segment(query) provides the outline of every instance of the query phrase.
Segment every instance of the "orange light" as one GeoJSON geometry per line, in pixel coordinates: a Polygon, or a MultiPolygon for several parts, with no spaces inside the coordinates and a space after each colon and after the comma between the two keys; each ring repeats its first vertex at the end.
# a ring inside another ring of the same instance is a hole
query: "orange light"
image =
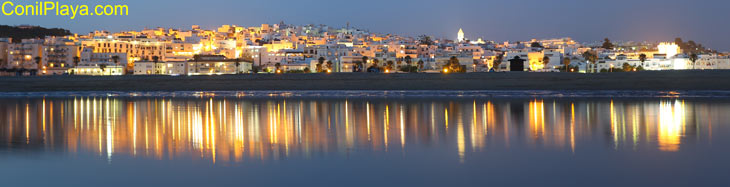
{"type": "Polygon", "coordinates": [[[448,73],[450,71],[446,68],[444,68],[443,71],[444,73],[448,73]]]}

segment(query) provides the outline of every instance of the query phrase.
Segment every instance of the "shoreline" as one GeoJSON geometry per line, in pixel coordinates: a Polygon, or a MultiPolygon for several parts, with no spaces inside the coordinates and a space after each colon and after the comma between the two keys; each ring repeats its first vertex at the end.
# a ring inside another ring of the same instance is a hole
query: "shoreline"
{"type": "Polygon", "coordinates": [[[251,74],[208,76],[122,76],[100,77],[72,76],[24,77],[0,77],[0,92],[58,92],[81,91],[125,91],[130,92],[171,91],[322,91],[327,90],[350,91],[366,90],[377,91],[416,91],[420,90],[497,91],[501,90],[514,91],[538,90],[551,91],[672,91],[730,91],[730,70],[658,71],[586,74],[570,73],[547,73],[511,72],[454,74],[404,73],[386,74],[364,73],[306,74],[251,74]]]}
{"type": "Polygon", "coordinates": [[[35,92],[0,92],[0,99],[7,98],[54,98],[95,97],[138,98],[155,97],[190,98],[229,98],[342,98],[680,98],[684,99],[695,98],[711,98],[730,99],[730,91],[633,91],[599,90],[590,91],[584,90],[565,91],[533,90],[495,90],[491,91],[447,90],[413,90],[409,91],[395,90],[359,90],[355,91],[349,90],[299,90],[297,91],[147,91],[143,92],[133,91],[75,91],[35,92]]]}

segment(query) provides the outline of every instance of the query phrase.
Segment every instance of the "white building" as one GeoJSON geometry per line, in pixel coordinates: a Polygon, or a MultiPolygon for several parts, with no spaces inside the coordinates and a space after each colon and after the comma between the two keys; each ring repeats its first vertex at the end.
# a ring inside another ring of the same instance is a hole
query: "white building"
{"type": "Polygon", "coordinates": [[[43,53],[43,40],[35,39],[24,39],[19,43],[15,43],[9,44],[8,51],[7,59],[8,63],[8,68],[13,68],[22,69],[20,68],[29,69],[38,69],[42,65],[36,63],[36,57],[37,57],[42,59],[43,53]]]}
{"type": "Polygon", "coordinates": [[[12,42],[12,39],[10,38],[0,38],[0,68],[5,68],[7,67],[8,59],[8,52],[9,47],[12,42]]]}
{"type": "Polygon", "coordinates": [[[202,55],[196,59],[185,61],[172,61],[155,63],[150,61],[139,61],[134,63],[134,75],[215,75],[232,74],[249,73],[252,69],[252,63],[250,62],[241,61],[234,59],[228,59],[221,55],[202,55]]]}
{"type": "Polygon", "coordinates": [[[114,65],[125,66],[130,66],[130,65],[127,53],[99,53],[93,52],[93,50],[86,48],[81,52],[80,61],[82,63],[104,62],[113,63],[114,65]]]}
{"type": "Polygon", "coordinates": [[[69,69],[68,73],[73,75],[96,76],[118,76],[124,74],[124,66],[115,65],[112,63],[81,63],[77,66],[69,69]]]}

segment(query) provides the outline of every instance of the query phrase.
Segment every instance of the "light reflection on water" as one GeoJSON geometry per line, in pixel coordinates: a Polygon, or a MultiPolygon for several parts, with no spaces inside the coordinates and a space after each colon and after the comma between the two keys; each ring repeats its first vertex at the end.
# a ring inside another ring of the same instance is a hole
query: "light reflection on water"
{"type": "MultiPolygon", "coordinates": [[[[92,156],[114,165],[117,158],[198,162],[214,165],[235,166],[247,163],[268,163],[280,160],[304,160],[320,158],[347,158],[352,156],[395,155],[405,159],[416,157],[408,152],[436,152],[445,155],[439,162],[455,165],[484,162],[480,154],[496,150],[525,149],[534,151],[565,152],[574,155],[599,149],[621,152],[657,152],[671,153],[685,151],[685,146],[702,147],[713,144],[713,135],[717,129],[725,129],[721,135],[727,135],[727,125],[730,103],[697,100],[693,101],[674,99],[630,99],[618,100],[604,99],[582,100],[558,99],[431,99],[410,100],[406,99],[331,99],[327,100],[295,99],[153,98],[78,97],[74,98],[54,98],[2,99],[0,105],[0,154],[11,155],[17,152],[46,152],[61,153],[71,159],[84,156],[92,156]]],[[[728,139],[720,136],[720,141],[728,139]]]]}
{"type": "Polygon", "coordinates": [[[26,145],[33,148],[61,150],[68,152],[90,152],[106,156],[110,161],[115,154],[162,159],[173,159],[179,155],[196,155],[212,162],[240,162],[246,159],[264,160],[295,156],[309,157],[316,152],[346,152],[355,148],[386,152],[396,149],[401,150],[411,144],[427,144],[434,142],[455,140],[460,158],[467,151],[482,151],[492,140],[508,148],[511,141],[521,140],[527,145],[574,152],[582,140],[605,136],[614,149],[624,148],[653,147],[662,151],[679,151],[684,141],[711,143],[712,119],[725,116],[713,116],[710,104],[688,104],[681,100],[659,100],[648,102],[622,102],[610,100],[605,102],[577,102],[537,99],[526,101],[442,101],[423,102],[376,100],[265,100],[209,99],[161,99],[76,98],[72,99],[35,99],[6,101],[0,104],[0,119],[4,124],[0,131],[7,147],[26,145]]]}

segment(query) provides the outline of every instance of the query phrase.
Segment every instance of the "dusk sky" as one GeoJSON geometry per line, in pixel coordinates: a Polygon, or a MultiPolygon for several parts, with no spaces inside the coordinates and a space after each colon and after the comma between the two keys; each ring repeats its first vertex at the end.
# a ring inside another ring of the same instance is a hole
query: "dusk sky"
{"type": "MultiPolygon", "coordinates": [[[[730,51],[730,25],[727,20],[730,16],[730,1],[724,0],[614,0],[606,1],[584,0],[414,0],[370,0],[366,1],[332,0],[151,0],[102,1],[98,0],[76,1],[62,1],[71,4],[81,2],[91,5],[99,3],[110,3],[127,4],[130,8],[129,16],[94,16],[78,17],[74,20],[59,16],[0,16],[0,23],[12,25],[26,24],[66,28],[76,33],[84,34],[94,30],[116,31],[160,27],[189,29],[191,25],[200,25],[205,28],[213,28],[225,24],[255,26],[264,23],[278,23],[282,20],[291,24],[324,24],[340,28],[350,21],[351,26],[381,33],[391,33],[409,36],[424,34],[454,39],[459,28],[463,28],[468,39],[482,37],[486,40],[502,41],[527,40],[534,38],[571,37],[581,42],[597,41],[607,37],[613,40],[656,41],[672,41],[676,37],[693,40],[720,51],[730,51]]],[[[17,1],[13,3],[34,1],[17,1]]]]}

